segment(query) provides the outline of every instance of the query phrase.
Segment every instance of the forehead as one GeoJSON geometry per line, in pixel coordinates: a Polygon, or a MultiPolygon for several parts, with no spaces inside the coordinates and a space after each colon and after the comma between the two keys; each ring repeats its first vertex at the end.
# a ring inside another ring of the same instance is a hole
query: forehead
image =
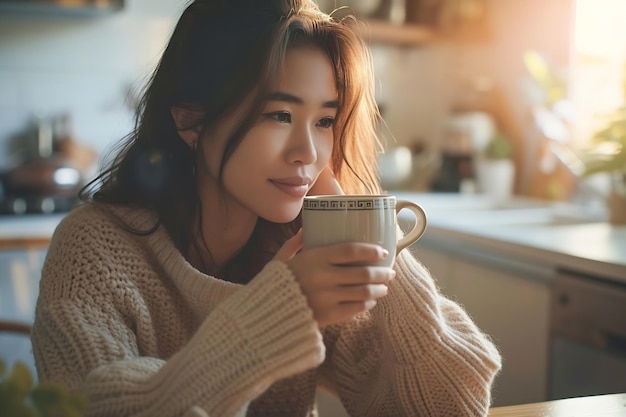
{"type": "Polygon", "coordinates": [[[337,89],[335,71],[327,54],[319,48],[311,46],[297,46],[287,50],[282,70],[276,80],[275,89],[295,94],[299,92],[305,93],[312,98],[317,98],[325,101],[337,99],[337,89]]]}

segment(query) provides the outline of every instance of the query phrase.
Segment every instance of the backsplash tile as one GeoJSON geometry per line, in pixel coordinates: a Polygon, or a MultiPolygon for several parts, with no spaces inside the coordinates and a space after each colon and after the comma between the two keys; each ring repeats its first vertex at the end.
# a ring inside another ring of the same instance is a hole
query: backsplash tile
{"type": "Polygon", "coordinates": [[[85,144],[102,153],[132,128],[133,115],[125,101],[129,88],[139,88],[153,69],[181,10],[181,2],[174,0],[160,0],[161,7],[139,0],[134,0],[125,11],[101,18],[16,15],[0,15],[0,170],[5,169],[16,161],[15,149],[23,147],[21,136],[35,131],[35,114],[46,114],[50,116],[70,115],[72,131],[76,140],[85,144]]]}

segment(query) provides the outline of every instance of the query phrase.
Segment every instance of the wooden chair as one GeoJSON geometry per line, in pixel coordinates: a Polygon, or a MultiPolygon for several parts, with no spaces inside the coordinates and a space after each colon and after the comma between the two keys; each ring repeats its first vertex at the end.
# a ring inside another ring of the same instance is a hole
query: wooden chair
{"type": "Polygon", "coordinates": [[[0,320],[0,333],[15,333],[19,334],[30,335],[31,331],[31,325],[21,322],[10,321],[0,320]]]}

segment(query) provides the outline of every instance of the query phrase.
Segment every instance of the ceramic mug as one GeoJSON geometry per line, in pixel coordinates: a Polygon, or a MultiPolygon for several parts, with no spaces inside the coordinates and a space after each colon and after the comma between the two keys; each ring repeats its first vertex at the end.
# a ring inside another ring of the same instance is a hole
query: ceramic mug
{"type": "Polygon", "coordinates": [[[380,245],[388,251],[389,255],[380,265],[389,266],[393,265],[396,254],[419,239],[425,231],[427,222],[424,210],[416,203],[405,200],[397,200],[395,196],[389,195],[322,195],[322,196],[305,196],[302,210],[303,242],[305,249],[337,243],[348,242],[366,242],[380,245]],[[397,239],[397,215],[403,209],[409,209],[415,216],[415,222],[413,228],[403,236],[397,239]]]}

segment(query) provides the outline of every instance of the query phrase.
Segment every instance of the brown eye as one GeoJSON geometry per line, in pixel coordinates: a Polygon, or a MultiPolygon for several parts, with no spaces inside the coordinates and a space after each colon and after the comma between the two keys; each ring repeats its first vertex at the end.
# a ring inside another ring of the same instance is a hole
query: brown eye
{"type": "Polygon", "coordinates": [[[288,112],[284,111],[280,111],[278,112],[274,112],[265,114],[265,117],[275,120],[280,123],[291,123],[291,114],[288,112]]]}
{"type": "Polygon", "coordinates": [[[326,117],[322,119],[317,123],[317,126],[324,128],[329,128],[333,126],[334,124],[335,119],[331,117],[326,117]]]}

